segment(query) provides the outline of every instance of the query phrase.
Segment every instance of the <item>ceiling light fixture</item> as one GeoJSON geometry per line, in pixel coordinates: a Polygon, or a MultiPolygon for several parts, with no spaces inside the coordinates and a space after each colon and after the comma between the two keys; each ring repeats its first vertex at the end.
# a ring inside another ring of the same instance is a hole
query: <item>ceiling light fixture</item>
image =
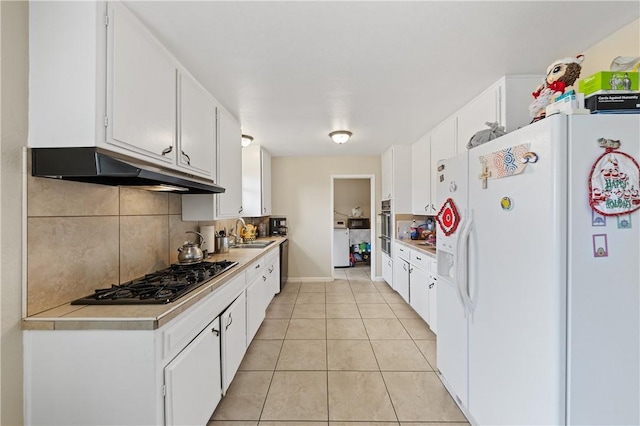
{"type": "Polygon", "coordinates": [[[242,137],[242,142],[241,140],[242,147],[246,147],[250,145],[252,142],[254,138],[251,136],[243,134],[242,137]]]}
{"type": "Polygon", "coordinates": [[[343,130],[336,130],[338,131],[334,131],[329,134],[330,138],[336,143],[339,144],[343,144],[347,142],[352,135],[353,134],[349,131],[343,130]]]}

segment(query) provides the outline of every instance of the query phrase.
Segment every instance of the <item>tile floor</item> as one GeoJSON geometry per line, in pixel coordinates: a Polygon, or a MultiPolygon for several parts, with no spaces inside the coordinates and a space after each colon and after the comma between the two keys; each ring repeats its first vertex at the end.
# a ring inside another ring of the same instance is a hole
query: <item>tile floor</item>
{"type": "Polygon", "coordinates": [[[383,426],[418,424],[460,426],[469,424],[436,375],[436,336],[403,299],[384,282],[371,282],[369,267],[336,269],[336,280],[332,282],[289,282],[270,304],[264,322],[250,346],[229,390],[216,409],[209,426],[304,425],[345,426],[346,422],[373,423],[383,426]]]}

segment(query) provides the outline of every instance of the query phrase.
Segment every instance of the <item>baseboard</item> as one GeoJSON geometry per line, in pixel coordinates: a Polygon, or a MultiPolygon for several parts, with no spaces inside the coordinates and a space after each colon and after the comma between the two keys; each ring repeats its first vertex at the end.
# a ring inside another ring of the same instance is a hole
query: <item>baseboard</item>
{"type": "Polygon", "coordinates": [[[330,282],[334,280],[330,277],[288,277],[288,282],[330,282]]]}
{"type": "MultiPolygon", "coordinates": [[[[286,282],[331,282],[335,280],[334,278],[328,277],[288,277],[286,282]]],[[[384,278],[381,276],[376,276],[378,277],[374,277],[373,281],[376,282],[384,282],[384,278]]]]}

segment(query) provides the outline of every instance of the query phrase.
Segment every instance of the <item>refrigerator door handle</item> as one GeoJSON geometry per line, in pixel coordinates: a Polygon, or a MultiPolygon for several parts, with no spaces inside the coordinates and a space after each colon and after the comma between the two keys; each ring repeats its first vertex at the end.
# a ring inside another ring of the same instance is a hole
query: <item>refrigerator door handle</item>
{"type": "Polygon", "coordinates": [[[469,302],[471,307],[471,315],[474,312],[478,302],[479,292],[477,268],[478,263],[477,260],[479,255],[478,248],[478,241],[475,226],[473,226],[469,234],[469,242],[468,244],[470,256],[476,261],[474,262],[467,260],[469,271],[468,278],[469,281],[467,286],[469,302]],[[475,285],[472,292],[472,285],[475,285]],[[472,266],[474,270],[471,270],[472,266]]]}
{"type": "Polygon", "coordinates": [[[469,237],[474,224],[471,216],[463,228],[460,234],[457,249],[458,271],[456,279],[458,290],[463,300],[463,306],[465,306],[465,310],[472,314],[474,308],[468,292],[468,282],[467,278],[468,272],[468,260],[467,256],[469,243],[469,237]]]}
{"type": "MultiPolygon", "coordinates": [[[[455,255],[453,259],[453,271],[454,269],[453,283],[459,300],[463,308],[465,319],[467,316],[467,305],[463,296],[460,284],[460,280],[462,276],[464,271],[461,266],[463,265],[460,248],[462,241],[461,236],[463,235],[465,227],[467,226],[467,222],[463,219],[460,224],[462,225],[461,230],[457,235],[455,255]]],[[[466,211],[465,214],[466,217],[466,211]]]]}

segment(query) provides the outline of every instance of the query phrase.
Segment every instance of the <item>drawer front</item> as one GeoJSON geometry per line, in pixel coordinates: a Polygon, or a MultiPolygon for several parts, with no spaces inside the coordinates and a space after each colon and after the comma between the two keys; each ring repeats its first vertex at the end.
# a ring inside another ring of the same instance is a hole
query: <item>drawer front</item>
{"type": "Polygon", "coordinates": [[[395,246],[395,256],[407,261],[410,261],[410,249],[402,244],[396,243],[395,246]]]}
{"type": "Polygon", "coordinates": [[[275,265],[279,263],[279,252],[280,254],[279,247],[278,248],[267,253],[265,257],[266,258],[265,263],[266,265],[270,267],[275,265]]]}
{"type": "Polygon", "coordinates": [[[415,250],[410,250],[410,261],[411,265],[421,269],[421,270],[428,272],[431,270],[431,265],[432,257],[428,255],[415,250]]]}
{"type": "Polygon", "coordinates": [[[265,268],[265,256],[261,257],[249,266],[246,271],[246,283],[251,284],[258,275],[262,274],[265,268]]]}
{"type": "Polygon", "coordinates": [[[167,358],[171,358],[184,348],[195,336],[199,334],[204,327],[216,317],[243,292],[246,286],[243,275],[238,275],[227,283],[200,301],[162,329],[163,355],[163,359],[167,358]]]}

